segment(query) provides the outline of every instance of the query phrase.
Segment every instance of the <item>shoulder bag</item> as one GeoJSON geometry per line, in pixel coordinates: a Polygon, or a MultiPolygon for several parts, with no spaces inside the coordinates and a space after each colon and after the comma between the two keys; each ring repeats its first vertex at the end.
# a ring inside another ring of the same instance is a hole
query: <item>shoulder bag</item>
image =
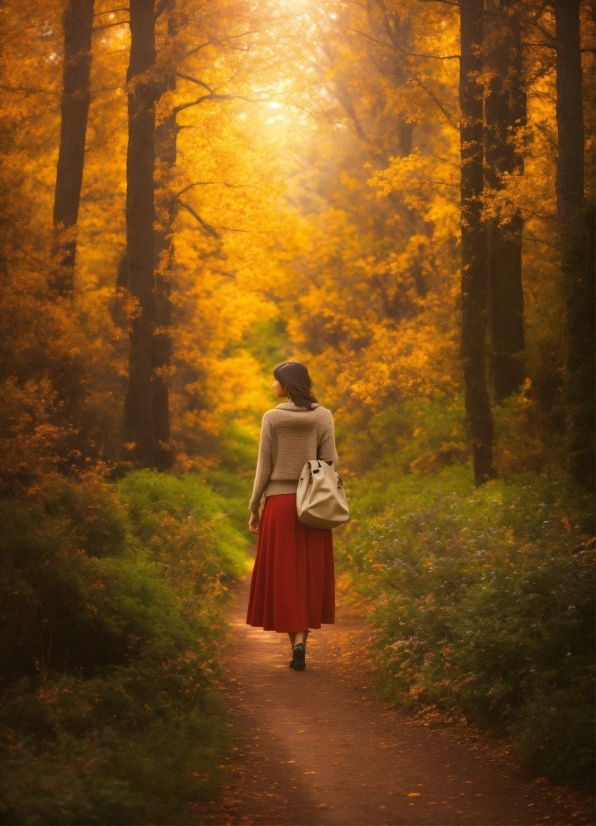
{"type": "Polygon", "coordinates": [[[348,521],[350,517],[348,505],[342,480],[334,469],[333,464],[330,460],[310,460],[304,465],[297,488],[297,510],[298,520],[307,526],[320,529],[332,529],[348,521]]]}

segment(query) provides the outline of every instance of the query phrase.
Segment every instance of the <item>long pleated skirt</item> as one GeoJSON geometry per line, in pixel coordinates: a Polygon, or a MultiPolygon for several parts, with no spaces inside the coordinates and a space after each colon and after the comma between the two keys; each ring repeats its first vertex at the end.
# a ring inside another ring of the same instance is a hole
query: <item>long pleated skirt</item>
{"type": "Polygon", "coordinates": [[[267,496],[259,529],[257,551],[252,577],[247,619],[249,625],[279,632],[295,632],[319,628],[324,624],[332,624],[335,620],[335,597],[332,535],[331,530],[314,529],[304,525],[297,520],[295,494],[267,496]]]}

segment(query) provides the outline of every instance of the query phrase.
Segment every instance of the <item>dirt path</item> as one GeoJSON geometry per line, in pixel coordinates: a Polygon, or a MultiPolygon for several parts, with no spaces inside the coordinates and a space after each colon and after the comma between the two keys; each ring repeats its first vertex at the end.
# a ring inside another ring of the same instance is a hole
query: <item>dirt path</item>
{"type": "Polygon", "coordinates": [[[385,705],[371,693],[364,649],[367,631],[363,618],[340,604],[336,625],[313,632],[307,645],[307,671],[298,674],[288,668],[290,647],[285,636],[245,626],[248,581],[244,582],[229,617],[235,636],[225,656],[228,678],[226,688],[240,745],[229,764],[223,799],[210,803],[200,822],[223,824],[339,824],[343,826],[371,824],[488,824],[557,824],[594,823],[592,802],[586,795],[552,787],[521,772],[492,740],[471,734],[467,728],[432,729],[385,705]]]}

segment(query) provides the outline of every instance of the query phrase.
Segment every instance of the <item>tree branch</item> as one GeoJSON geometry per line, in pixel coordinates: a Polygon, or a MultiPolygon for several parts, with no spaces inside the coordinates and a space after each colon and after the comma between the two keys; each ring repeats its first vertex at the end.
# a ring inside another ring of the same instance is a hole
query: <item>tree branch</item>
{"type": "Polygon", "coordinates": [[[458,129],[458,124],[449,111],[433,91],[426,87],[425,85],[416,73],[411,72],[413,78],[420,87],[431,99],[443,114],[447,121],[454,129],[458,129]]]}
{"type": "Polygon", "coordinates": [[[0,90],[7,92],[16,92],[28,94],[45,94],[51,97],[61,99],[61,93],[46,89],[31,87],[10,86],[5,84],[0,84],[0,90]]]}
{"type": "Polygon", "coordinates": [[[220,39],[214,37],[207,41],[191,49],[183,55],[180,62],[195,54],[203,48],[209,45],[221,46],[228,41],[245,37],[251,34],[261,33],[262,29],[256,29],[247,31],[238,35],[235,35],[220,39]]]}
{"type": "Polygon", "coordinates": [[[95,32],[107,29],[111,27],[126,25],[130,23],[129,19],[128,20],[120,21],[93,27],[92,31],[95,32]]]}
{"type": "Polygon", "coordinates": [[[168,4],[172,0],[158,0],[157,6],[155,9],[155,20],[157,20],[161,15],[166,8],[168,4]]]}
{"type": "Polygon", "coordinates": [[[114,14],[118,12],[129,12],[131,8],[127,7],[122,7],[114,9],[103,12],[95,12],[94,17],[104,16],[110,14],[114,14]]]}
{"type": "Polygon", "coordinates": [[[172,200],[178,199],[187,192],[193,188],[197,186],[222,185],[227,188],[242,188],[248,185],[234,184],[222,181],[200,181],[191,183],[186,186],[175,195],[174,195],[172,200]]]}
{"type": "Polygon", "coordinates": [[[181,104],[174,108],[174,113],[178,113],[186,109],[199,104],[205,101],[210,100],[219,102],[233,100],[242,100],[246,102],[257,103],[268,102],[271,98],[253,99],[240,95],[226,94],[211,94],[207,95],[204,95],[195,100],[185,104],[181,104]]]}
{"type": "Polygon", "coordinates": [[[237,275],[234,273],[232,273],[211,267],[211,266],[207,265],[210,271],[217,274],[220,274],[227,277],[232,279],[236,279],[237,275]]]}
{"type": "Polygon", "coordinates": [[[176,72],[176,77],[192,82],[204,88],[212,94],[215,94],[215,90],[204,82],[189,75],[180,72],[176,72]]]}
{"type": "Polygon", "coordinates": [[[410,52],[392,41],[391,43],[385,43],[359,30],[345,26],[346,30],[356,34],[375,44],[392,51],[396,50],[411,57],[442,60],[461,59],[459,54],[443,56],[421,53],[410,52]]]}
{"type": "Polygon", "coordinates": [[[189,212],[198,222],[203,228],[208,235],[220,241],[221,237],[217,230],[205,221],[190,205],[185,202],[178,199],[179,204],[189,212]]]}
{"type": "Polygon", "coordinates": [[[202,43],[192,49],[184,54],[181,59],[181,62],[191,56],[195,54],[204,48],[210,45],[216,45],[215,41],[209,40],[202,43]]]}

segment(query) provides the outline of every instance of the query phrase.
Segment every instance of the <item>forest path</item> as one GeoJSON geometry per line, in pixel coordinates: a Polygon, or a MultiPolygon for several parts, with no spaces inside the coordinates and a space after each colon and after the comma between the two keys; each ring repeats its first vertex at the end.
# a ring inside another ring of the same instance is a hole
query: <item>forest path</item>
{"type": "Polygon", "coordinates": [[[593,823],[592,801],[585,795],[554,787],[519,770],[493,740],[472,733],[467,727],[430,728],[381,702],[369,689],[370,674],[366,660],[366,639],[370,632],[361,616],[339,597],[336,625],[323,627],[308,638],[306,671],[297,674],[288,667],[290,652],[287,636],[248,627],[245,623],[249,578],[241,584],[229,615],[234,637],[223,658],[228,676],[225,687],[239,744],[229,764],[222,798],[209,804],[199,817],[202,823],[233,824],[338,824],[345,826],[372,824],[474,824],[560,824],[593,823]]]}

